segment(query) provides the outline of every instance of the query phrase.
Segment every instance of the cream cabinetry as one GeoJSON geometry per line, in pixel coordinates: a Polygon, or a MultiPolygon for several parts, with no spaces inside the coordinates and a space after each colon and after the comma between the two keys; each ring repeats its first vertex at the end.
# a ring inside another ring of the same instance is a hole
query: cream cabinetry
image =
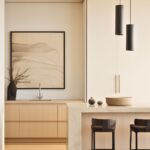
{"type": "Polygon", "coordinates": [[[37,102],[29,103],[25,102],[6,102],[5,107],[5,135],[6,139],[21,138],[53,138],[57,139],[62,138],[67,138],[67,107],[65,103],[63,103],[37,102]]]}

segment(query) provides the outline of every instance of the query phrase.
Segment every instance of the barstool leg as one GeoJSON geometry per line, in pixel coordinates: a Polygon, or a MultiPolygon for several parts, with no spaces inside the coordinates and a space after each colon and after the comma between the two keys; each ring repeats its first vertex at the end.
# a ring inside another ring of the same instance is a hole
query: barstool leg
{"type": "Polygon", "coordinates": [[[139,133],[135,132],[136,144],[136,150],[138,150],[138,134],[139,133]]]}
{"type": "Polygon", "coordinates": [[[132,150],[132,132],[130,128],[130,150],[132,150]]]}
{"type": "Polygon", "coordinates": [[[91,150],[93,150],[93,131],[91,129],[91,150]]]}
{"type": "Polygon", "coordinates": [[[115,150],[115,132],[112,132],[112,150],[115,150]]]}
{"type": "Polygon", "coordinates": [[[93,140],[94,144],[94,150],[95,150],[95,131],[94,134],[94,142],[93,140]]]}
{"type": "Polygon", "coordinates": [[[95,150],[95,132],[93,130],[91,133],[91,150],[95,150]]]}

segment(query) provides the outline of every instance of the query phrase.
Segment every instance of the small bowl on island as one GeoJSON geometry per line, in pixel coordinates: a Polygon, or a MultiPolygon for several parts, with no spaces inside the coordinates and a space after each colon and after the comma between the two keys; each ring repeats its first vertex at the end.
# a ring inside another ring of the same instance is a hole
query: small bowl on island
{"type": "Polygon", "coordinates": [[[97,101],[97,105],[100,106],[104,103],[101,101],[97,101]]]}

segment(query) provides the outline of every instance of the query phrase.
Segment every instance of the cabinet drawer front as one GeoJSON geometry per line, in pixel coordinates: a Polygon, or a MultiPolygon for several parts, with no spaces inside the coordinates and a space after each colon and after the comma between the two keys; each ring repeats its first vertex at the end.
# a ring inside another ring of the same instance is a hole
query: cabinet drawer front
{"type": "Polygon", "coordinates": [[[53,122],[49,123],[45,122],[46,123],[29,122],[23,122],[25,123],[20,123],[20,136],[24,138],[56,138],[57,136],[57,122],[53,122]]]}
{"type": "Polygon", "coordinates": [[[68,119],[67,120],[68,116],[67,109],[67,105],[65,104],[58,104],[58,121],[67,121],[68,119]]]}
{"type": "Polygon", "coordinates": [[[58,122],[58,137],[61,138],[67,138],[68,131],[67,130],[67,125],[69,125],[65,122],[58,122]]]}
{"type": "Polygon", "coordinates": [[[57,121],[57,104],[24,104],[20,106],[20,121],[57,121]]]}
{"type": "Polygon", "coordinates": [[[19,105],[17,104],[6,104],[5,107],[5,120],[8,121],[19,121],[19,105]]]}
{"type": "Polygon", "coordinates": [[[19,134],[19,122],[5,122],[5,137],[8,138],[16,138],[20,137],[19,134]]]}

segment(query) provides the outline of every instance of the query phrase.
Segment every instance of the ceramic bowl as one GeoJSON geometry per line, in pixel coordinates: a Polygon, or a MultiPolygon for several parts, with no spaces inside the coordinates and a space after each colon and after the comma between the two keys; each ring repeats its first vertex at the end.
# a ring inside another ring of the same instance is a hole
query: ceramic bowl
{"type": "Polygon", "coordinates": [[[132,105],[132,97],[106,97],[106,101],[107,105],[114,106],[128,106],[132,105]]]}

